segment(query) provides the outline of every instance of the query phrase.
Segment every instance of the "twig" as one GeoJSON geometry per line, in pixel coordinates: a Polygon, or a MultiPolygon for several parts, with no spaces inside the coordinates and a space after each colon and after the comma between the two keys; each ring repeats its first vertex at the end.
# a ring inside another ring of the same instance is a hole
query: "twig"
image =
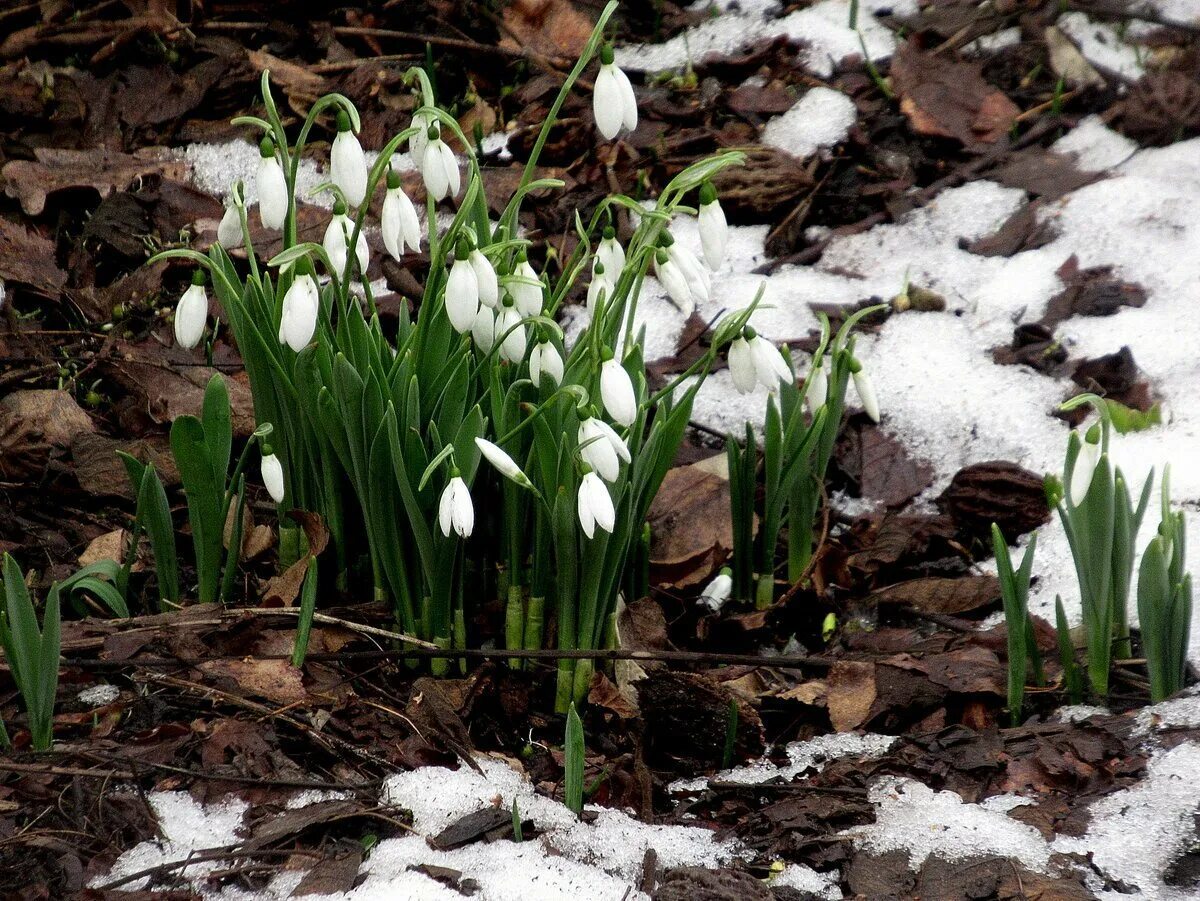
{"type": "Polygon", "coordinates": [[[140,879],[153,877],[185,869],[193,864],[230,859],[264,857],[286,857],[292,855],[298,855],[314,857],[321,857],[321,853],[299,849],[273,849],[238,851],[236,846],[227,846],[193,854],[182,860],[169,862],[150,867],[105,884],[97,889],[102,892],[115,889],[140,879]]]}
{"type": "MultiPolygon", "coordinates": [[[[312,614],[313,621],[331,625],[338,625],[353,631],[404,643],[427,649],[438,649],[438,645],[408,635],[349,621],[318,612],[312,614]]],[[[222,615],[227,617],[250,616],[273,616],[300,617],[300,611],[292,608],[232,608],[222,615]]]]}

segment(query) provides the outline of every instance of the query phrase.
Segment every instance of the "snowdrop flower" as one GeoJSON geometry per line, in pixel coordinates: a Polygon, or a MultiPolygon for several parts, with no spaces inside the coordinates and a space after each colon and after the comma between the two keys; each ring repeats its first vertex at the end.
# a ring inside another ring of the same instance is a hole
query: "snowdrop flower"
{"type": "Polygon", "coordinates": [[[227,250],[236,247],[242,243],[243,239],[242,227],[238,205],[231,198],[225,207],[224,212],[217,229],[217,241],[227,250]]]}
{"type": "Polygon", "coordinates": [[[483,455],[494,468],[503,476],[523,486],[532,487],[532,484],[513,458],[499,446],[483,438],[477,437],[475,443],[483,455]]]}
{"type": "Polygon", "coordinates": [[[734,386],[743,395],[753,391],[757,382],[772,392],[777,391],[780,383],[791,380],[792,374],[778,349],[771,342],[755,333],[754,329],[746,327],[741,335],[731,343],[729,351],[729,365],[734,386]]]}
{"type": "Polygon", "coordinates": [[[607,270],[603,264],[597,263],[593,271],[593,277],[588,287],[586,299],[586,309],[590,312],[594,312],[598,301],[602,295],[605,304],[613,298],[614,286],[607,276],[607,270]]]}
{"type": "Polygon", "coordinates": [[[824,406],[828,396],[828,375],[824,365],[823,357],[815,362],[806,393],[805,400],[811,414],[815,414],[817,410],[824,406]]]}
{"type": "Polygon", "coordinates": [[[469,254],[464,241],[456,252],[455,259],[448,276],[445,291],[445,303],[447,314],[454,329],[460,334],[464,334],[472,329],[480,307],[478,277],[468,259],[469,254]]]}
{"type": "Polygon", "coordinates": [[[512,277],[506,280],[506,288],[515,301],[518,310],[524,318],[541,314],[543,298],[542,286],[536,272],[528,261],[526,254],[523,250],[518,256],[512,273],[512,277]]]}
{"type": "Polygon", "coordinates": [[[697,603],[712,612],[718,612],[731,595],[732,589],[732,570],[728,567],[722,567],[718,575],[711,580],[698,599],[697,603]]]}
{"type": "Polygon", "coordinates": [[[738,336],[730,345],[728,353],[728,364],[735,389],[742,394],[748,394],[753,391],[757,383],[757,374],[752,357],[749,343],[744,336],[738,336]]]}
{"type": "Polygon", "coordinates": [[[204,332],[208,309],[208,300],[204,287],[206,274],[201,270],[197,270],[193,275],[191,285],[185,290],[178,303],[174,318],[174,328],[176,343],[182,347],[189,350],[197,346],[204,332]]]}
{"type": "Polygon", "coordinates": [[[587,538],[592,539],[596,526],[611,534],[615,524],[615,510],[607,488],[598,476],[589,469],[582,477],[577,496],[577,511],[581,526],[587,538]]]}
{"type": "Polygon", "coordinates": [[[360,206],[366,194],[368,175],[367,165],[361,144],[351,128],[350,116],[343,110],[337,114],[337,134],[332,144],[330,158],[331,181],[340,189],[348,204],[355,208],[360,206]]]}
{"type": "MultiPolygon", "coordinates": [[[[341,278],[345,272],[349,242],[354,229],[354,222],[347,217],[345,204],[339,200],[334,203],[333,216],[323,236],[323,246],[337,277],[341,278]]],[[[356,254],[359,271],[365,273],[368,265],[369,252],[364,232],[360,231],[356,243],[356,254]]]]}
{"type": "Polygon", "coordinates": [[[709,268],[714,271],[720,267],[724,257],[728,236],[728,229],[725,215],[717,198],[717,194],[711,183],[705,182],[700,191],[700,204],[698,218],[698,227],[705,259],[709,268]]]}
{"type": "Polygon", "coordinates": [[[462,538],[469,537],[473,531],[474,519],[474,512],[470,493],[465,483],[455,470],[452,470],[452,476],[440,497],[439,506],[439,525],[444,536],[449,537],[452,531],[462,538]]]}
{"type": "Polygon", "coordinates": [[[629,375],[615,358],[610,358],[601,365],[601,396],[605,410],[614,421],[623,426],[631,426],[637,417],[637,401],[632,382],[629,375]]]}
{"type": "Polygon", "coordinates": [[[850,365],[854,386],[864,410],[870,419],[877,424],[880,420],[880,413],[876,394],[872,383],[859,361],[851,358],[850,365]]]}
{"type": "Polygon", "coordinates": [[[6,299],[6,284],[4,279],[0,277],[0,310],[2,310],[6,299]]]}
{"type": "Polygon", "coordinates": [[[577,438],[582,459],[606,481],[613,482],[619,477],[619,461],[631,462],[631,456],[627,446],[617,433],[606,423],[592,415],[579,424],[577,438]]]}
{"type": "Polygon", "coordinates": [[[612,140],[623,127],[628,131],[636,130],[638,118],[637,100],[628,77],[614,64],[614,54],[611,46],[606,45],[601,51],[601,65],[594,83],[593,110],[597,127],[606,140],[612,140]]]}
{"type": "Polygon", "coordinates": [[[673,304],[689,317],[694,310],[695,304],[686,279],[676,263],[672,261],[666,251],[661,249],[656,252],[655,263],[655,273],[656,277],[666,291],[673,304]]]}
{"type": "Polygon", "coordinates": [[[529,363],[530,378],[536,388],[540,388],[543,376],[547,376],[557,385],[561,385],[564,375],[564,362],[556,347],[548,341],[543,340],[536,344],[531,353],[529,363]]]}
{"type": "Polygon", "coordinates": [[[284,297],[278,337],[281,344],[285,343],[294,351],[298,353],[308,345],[315,333],[319,308],[319,289],[312,275],[305,274],[296,276],[284,297]]]}
{"type": "Polygon", "coordinates": [[[496,336],[498,340],[502,339],[500,350],[500,357],[513,363],[519,363],[524,357],[527,345],[526,328],[521,324],[522,318],[511,297],[506,294],[503,306],[496,318],[496,336]]]}
{"type": "Polygon", "coordinates": [[[261,221],[264,228],[276,230],[282,229],[287,216],[289,201],[289,194],[286,179],[277,157],[274,145],[269,138],[264,138],[260,144],[260,158],[258,166],[256,183],[259,202],[259,212],[261,221]]]}
{"type": "Polygon", "coordinates": [[[614,283],[618,280],[625,264],[625,252],[615,236],[615,229],[611,226],[606,226],[603,231],[602,238],[597,247],[593,264],[593,272],[599,264],[603,266],[609,280],[614,283]]]}
{"type": "Polygon", "coordinates": [[[428,141],[424,150],[420,167],[427,192],[436,201],[457,195],[460,188],[460,175],[457,161],[453,152],[441,139],[437,126],[430,126],[428,133],[428,141]]]}
{"type": "Polygon", "coordinates": [[[468,260],[476,274],[480,301],[483,304],[494,309],[499,305],[499,288],[497,274],[492,264],[479,249],[475,248],[468,254],[468,260]]]}
{"type": "Polygon", "coordinates": [[[711,291],[711,284],[709,274],[697,256],[677,242],[669,231],[663,233],[661,240],[662,245],[666,250],[669,260],[677,266],[685,279],[694,301],[698,303],[708,301],[711,291]]]}
{"type": "Polygon", "coordinates": [[[415,207],[402,188],[400,174],[394,171],[389,171],[387,182],[387,189],[381,212],[380,226],[384,245],[390,255],[398,261],[403,257],[406,247],[414,251],[420,251],[421,228],[415,207]]]}
{"type": "Polygon", "coordinates": [[[1071,476],[1069,494],[1072,507],[1080,505],[1086,498],[1101,456],[1100,431],[1098,427],[1094,426],[1082,435],[1077,429],[1073,435],[1078,436],[1080,445],[1071,476]]]}
{"type": "Polygon", "coordinates": [[[423,167],[424,152],[429,142],[428,132],[432,128],[438,128],[437,118],[434,114],[427,112],[416,112],[413,117],[411,125],[418,129],[409,140],[409,156],[414,168],[419,170],[423,167]]]}
{"type": "Polygon", "coordinates": [[[471,327],[472,340],[482,353],[490,353],[495,345],[496,335],[496,313],[489,307],[480,305],[471,327]]]}
{"type": "Polygon", "coordinates": [[[268,446],[264,446],[260,466],[260,471],[263,484],[276,504],[282,504],[285,496],[285,486],[282,466],[278,458],[268,446]]]}

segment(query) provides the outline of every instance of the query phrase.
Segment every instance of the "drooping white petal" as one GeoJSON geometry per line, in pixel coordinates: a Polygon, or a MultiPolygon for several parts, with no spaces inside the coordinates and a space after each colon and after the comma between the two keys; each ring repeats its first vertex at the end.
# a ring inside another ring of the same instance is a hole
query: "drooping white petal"
{"type": "Polygon", "coordinates": [[[204,286],[192,284],[184,292],[176,308],[174,319],[174,331],[177,344],[186,349],[192,349],[198,345],[203,335],[208,311],[208,303],[204,286]]]}
{"type": "Polygon", "coordinates": [[[613,75],[617,84],[621,99],[622,124],[627,131],[632,131],[636,129],[638,120],[638,110],[636,96],[628,76],[618,67],[613,64],[613,75]]]}
{"type": "Polygon", "coordinates": [[[698,216],[698,228],[706,262],[710,270],[718,270],[723,262],[728,236],[728,228],[725,215],[718,201],[701,205],[698,216]]]}
{"type": "Polygon", "coordinates": [[[594,83],[593,100],[593,110],[597,128],[606,140],[614,139],[621,127],[624,119],[624,98],[621,85],[616,75],[616,66],[611,64],[601,65],[594,83]]]}
{"type": "Polygon", "coordinates": [[[349,205],[354,208],[358,207],[365,197],[368,177],[368,170],[364,152],[358,139],[351,130],[338,132],[332,144],[330,157],[331,163],[330,169],[332,181],[341,191],[349,205]]]}
{"type": "Polygon", "coordinates": [[[664,288],[673,304],[689,317],[694,310],[695,303],[686,279],[677,264],[668,258],[665,262],[659,263],[656,259],[655,266],[655,275],[664,288]]]}
{"type": "Polygon", "coordinates": [[[439,500],[439,526],[444,536],[449,537],[452,530],[461,538],[469,537],[473,531],[474,517],[473,505],[469,491],[461,477],[453,476],[443,491],[439,500]]]}
{"type": "Polygon", "coordinates": [[[698,602],[713,612],[717,612],[730,597],[732,590],[732,580],[730,570],[725,567],[711,580],[702,593],[698,602]]]}
{"type": "Polygon", "coordinates": [[[613,286],[605,273],[593,277],[589,285],[586,298],[586,310],[594,312],[598,301],[602,298],[605,303],[611,300],[613,295],[613,286]]]}
{"type": "Polygon", "coordinates": [[[581,525],[586,536],[590,539],[594,536],[595,527],[598,526],[603,530],[611,533],[615,524],[615,512],[611,498],[605,485],[596,472],[587,472],[581,480],[577,498],[577,509],[581,525]]]}
{"type": "Polygon", "coordinates": [[[482,454],[499,473],[505,477],[523,484],[529,481],[515,460],[506,452],[496,444],[481,437],[476,437],[475,442],[482,454]]]}
{"type": "Polygon", "coordinates": [[[335,214],[331,219],[324,233],[322,245],[333,269],[332,275],[340,279],[344,275],[347,259],[349,230],[353,229],[346,214],[335,214]]]}
{"type": "Polygon", "coordinates": [[[603,435],[616,452],[618,457],[627,463],[631,463],[631,454],[626,443],[608,423],[598,419],[593,419],[599,432],[603,435]]]}
{"type": "Polygon", "coordinates": [[[624,426],[631,426],[637,417],[637,401],[632,382],[629,375],[616,359],[611,359],[603,363],[601,370],[601,394],[604,407],[614,421],[624,426]]]}
{"type": "Polygon", "coordinates": [[[526,259],[516,263],[511,277],[507,279],[505,285],[508,292],[513,299],[519,312],[525,317],[537,316],[541,313],[543,299],[542,286],[536,272],[526,259]]]}
{"type": "Polygon", "coordinates": [[[708,302],[711,291],[711,285],[709,273],[696,255],[676,242],[668,250],[668,255],[671,261],[676,264],[686,280],[692,299],[696,303],[708,302]]]}
{"type": "Polygon", "coordinates": [[[739,393],[746,394],[752,393],[757,383],[757,376],[749,342],[743,337],[738,337],[731,343],[728,353],[729,368],[734,386],[739,393]]]}
{"type": "Polygon", "coordinates": [[[217,240],[227,250],[234,248],[243,243],[243,236],[239,210],[235,204],[230,203],[225,209],[217,230],[217,240]]]}
{"type": "Polygon", "coordinates": [[[264,228],[277,230],[282,228],[286,219],[289,200],[286,178],[276,157],[260,158],[258,166],[256,183],[259,202],[259,215],[264,228]]]}
{"type": "Polygon", "coordinates": [[[864,369],[860,369],[852,375],[854,385],[865,412],[872,421],[878,423],[880,419],[880,413],[877,398],[873,384],[864,369]]]}
{"type": "Polygon", "coordinates": [[[789,381],[793,378],[791,371],[785,362],[779,349],[771,342],[761,335],[757,335],[749,342],[751,355],[758,380],[770,391],[777,391],[780,383],[789,381]]]}
{"type": "Polygon", "coordinates": [[[429,113],[416,113],[412,120],[412,125],[417,127],[418,131],[409,138],[409,157],[414,167],[420,170],[423,164],[425,150],[429,142],[428,137],[428,129],[437,122],[429,113]]]}
{"type": "Polygon", "coordinates": [[[436,201],[442,200],[449,192],[449,175],[444,167],[439,149],[442,144],[440,140],[428,142],[424,150],[422,163],[420,168],[427,193],[436,201]]]}
{"type": "Polygon", "coordinates": [[[529,364],[530,377],[535,387],[540,388],[543,376],[549,377],[556,385],[561,384],[564,376],[564,363],[556,347],[549,342],[543,341],[536,345],[531,353],[529,364]]]}
{"type": "Polygon", "coordinates": [[[445,294],[446,311],[452,325],[459,334],[464,334],[472,329],[480,307],[477,277],[469,262],[465,258],[454,261],[448,276],[445,294]]]}
{"type": "Polygon", "coordinates": [[[470,252],[468,260],[475,272],[478,285],[480,302],[489,307],[496,308],[499,303],[499,286],[496,271],[485,255],[479,249],[475,249],[470,252]]]}
{"type": "Polygon", "coordinates": [[[285,295],[281,313],[280,335],[281,343],[287,343],[292,350],[298,353],[308,345],[315,333],[319,308],[319,291],[314,279],[309,275],[301,275],[295,279],[285,295]]]}
{"type": "Polygon", "coordinates": [[[599,242],[593,263],[593,272],[597,263],[604,266],[605,277],[615,284],[619,277],[625,265],[625,254],[622,247],[615,237],[604,238],[599,242]]]}
{"type": "Polygon", "coordinates": [[[414,205],[401,187],[387,189],[381,212],[380,226],[385,247],[390,255],[397,260],[401,259],[407,248],[418,252],[420,245],[420,226],[414,205]]]}
{"type": "Polygon", "coordinates": [[[619,477],[619,461],[616,451],[603,432],[599,429],[595,418],[590,417],[580,423],[577,433],[577,439],[580,449],[580,457],[599,474],[602,479],[612,482],[619,477]]]}
{"type": "Polygon", "coordinates": [[[263,484],[276,504],[283,503],[285,495],[285,486],[284,475],[281,463],[276,455],[269,454],[262,457],[260,465],[260,471],[263,484]]]}
{"type": "Polygon", "coordinates": [[[524,357],[527,346],[526,328],[521,324],[521,316],[514,306],[510,305],[502,308],[497,317],[496,331],[498,340],[503,336],[500,351],[501,357],[513,363],[520,362],[524,357]]]}
{"type": "Polygon", "coordinates": [[[472,339],[481,352],[488,353],[495,347],[496,332],[496,313],[489,307],[480,305],[471,328],[472,339]]]}
{"type": "Polygon", "coordinates": [[[1101,445],[1097,442],[1089,442],[1084,436],[1080,435],[1081,442],[1079,452],[1076,458],[1070,481],[1069,494],[1072,506],[1078,506],[1084,501],[1090,488],[1101,454],[1101,445]]]}

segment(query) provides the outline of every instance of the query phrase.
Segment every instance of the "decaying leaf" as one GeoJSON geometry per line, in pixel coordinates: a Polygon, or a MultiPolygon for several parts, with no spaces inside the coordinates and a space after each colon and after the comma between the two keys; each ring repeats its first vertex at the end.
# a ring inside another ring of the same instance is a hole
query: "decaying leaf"
{"type": "Polygon", "coordinates": [[[56,263],[54,242],[34,230],[0,216],[0,282],[10,282],[27,286],[39,294],[51,298],[57,298],[67,279],[67,274],[56,263]]]}
{"type": "Polygon", "coordinates": [[[727,478],[713,472],[711,463],[705,461],[669,470],[652,504],[648,517],[652,532],[651,560],[652,581],[657,584],[668,584],[677,589],[693,587],[708,579],[728,556],[733,547],[732,530],[729,515],[729,486],[727,478]]]}
{"type": "Polygon", "coordinates": [[[103,148],[96,148],[84,151],[59,148],[38,148],[34,150],[35,160],[15,160],[5,164],[0,174],[4,178],[6,195],[18,199],[26,215],[35,216],[42,214],[49,195],[62,190],[85,187],[95,189],[103,199],[116,190],[124,189],[136,180],[153,174],[179,181],[185,180],[187,164],[170,156],[160,148],[147,148],[130,155],[103,148]]]}
{"type": "Polygon", "coordinates": [[[863,725],[868,719],[877,696],[875,665],[868,662],[838,660],[831,669],[827,681],[827,704],[831,723],[836,732],[851,731],[863,725]]]}
{"type": "Polygon", "coordinates": [[[998,578],[992,575],[975,575],[956,578],[930,577],[912,580],[887,587],[872,596],[878,603],[886,605],[903,605],[925,613],[955,615],[990,606],[998,602],[1000,595],[998,578]]]}

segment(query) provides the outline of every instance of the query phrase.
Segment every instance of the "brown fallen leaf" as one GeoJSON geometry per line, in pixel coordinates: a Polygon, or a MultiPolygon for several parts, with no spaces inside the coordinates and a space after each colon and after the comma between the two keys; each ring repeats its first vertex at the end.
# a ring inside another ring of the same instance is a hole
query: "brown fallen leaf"
{"type": "Polygon", "coordinates": [[[904,605],[925,613],[953,615],[975,610],[995,604],[1000,599],[999,580],[990,574],[952,578],[931,577],[916,579],[890,586],[874,594],[873,599],[883,605],[904,605]]]}
{"type": "Polygon", "coordinates": [[[938,507],[951,516],[961,528],[981,538],[987,538],[992,522],[997,523],[1008,542],[1013,542],[1021,535],[1032,531],[1049,520],[1050,512],[1046,501],[1041,477],[1013,463],[1005,461],[989,461],[965,467],[957,473],[937,500],[938,507]]]}
{"type": "Polygon", "coordinates": [[[77,436],[93,436],[96,429],[91,419],[68,392],[51,389],[18,390],[0,400],[0,477],[13,481],[30,478],[42,472],[50,458],[70,447],[77,436]]]}
{"type": "Polygon", "coordinates": [[[890,75],[893,86],[900,99],[900,106],[916,133],[956,139],[968,150],[979,151],[996,142],[1008,133],[1021,111],[1006,95],[983,79],[978,64],[957,61],[947,56],[924,53],[911,41],[898,48],[892,60],[890,75]]]}
{"type": "Polygon", "coordinates": [[[827,705],[832,726],[838,732],[848,732],[861,726],[867,721],[877,696],[874,664],[860,661],[837,661],[830,670],[827,681],[828,690],[827,705]]]}
{"type": "Polygon", "coordinates": [[[711,465],[706,462],[677,467],[668,472],[647,516],[651,526],[652,539],[650,559],[653,583],[683,589],[696,586],[708,579],[728,556],[733,547],[732,530],[729,515],[729,480],[714,473],[711,465]]]}
{"type": "MultiPolygon", "coordinates": [[[[102,560],[108,560],[120,562],[124,559],[129,541],[129,532],[125,529],[117,529],[98,536],[92,540],[80,555],[78,559],[80,566],[86,566],[102,560]]],[[[135,560],[131,571],[140,572],[144,567],[140,560],[135,560]]]]}
{"type": "Polygon", "coordinates": [[[26,215],[37,216],[44,211],[48,195],[64,190],[83,187],[94,188],[103,199],[116,190],[124,189],[136,180],[153,174],[179,181],[186,180],[187,164],[171,156],[161,148],[143,148],[131,155],[103,148],[95,148],[83,151],[60,148],[35,148],[35,160],[16,160],[9,162],[0,170],[7,196],[18,199],[26,215]]]}
{"type": "Polygon", "coordinates": [[[501,37],[500,46],[512,49],[531,49],[538,53],[565,58],[577,58],[591,35],[594,24],[572,0],[516,0],[504,7],[502,15],[506,33],[501,37]]]}
{"type": "Polygon", "coordinates": [[[240,691],[249,696],[263,698],[284,705],[303,703],[308,697],[303,685],[301,670],[291,666],[288,661],[275,659],[269,660],[248,658],[244,659],[205,661],[198,666],[206,675],[220,679],[232,679],[240,691]]]}
{"type": "Polygon", "coordinates": [[[57,266],[54,242],[43,236],[39,232],[0,216],[0,283],[9,282],[27,286],[38,294],[56,300],[67,281],[67,273],[57,266]]]}

